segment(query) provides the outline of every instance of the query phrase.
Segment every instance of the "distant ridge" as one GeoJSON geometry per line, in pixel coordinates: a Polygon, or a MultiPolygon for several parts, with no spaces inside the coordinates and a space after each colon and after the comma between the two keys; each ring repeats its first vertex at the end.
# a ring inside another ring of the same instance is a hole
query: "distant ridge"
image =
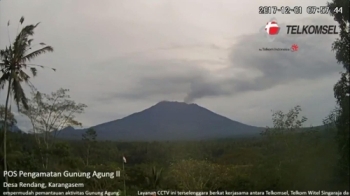
{"type": "MultiPolygon", "coordinates": [[[[14,125],[12,125],[11,127],[10,125],[9,131],[16,132],[23,132],[18,126],[14,125]]],[[[1,130],[4,124],[4,121],[0,121],[0,128],[1,130]]]]}
{"type": "MultiPolygon", "coordinates": [[[[137,141],[152,141],[175,140],[199,140],[232,137],[240,137],[257,135],[264,129],[257,127],[247,125],[230,119],[215,113],[194,103],[188,104],[188,103],[172,101],[162,101],[147,109],[130,115],[121,119],[116,120],[104,123],[91,127],[95,129],[98,135],[99,140],[137,141]]],[[[67,127],[59,132],[58,136],[67,139],[81,139],[81,136],[87,129],[75,129],[72,127],[67,127]]]]}

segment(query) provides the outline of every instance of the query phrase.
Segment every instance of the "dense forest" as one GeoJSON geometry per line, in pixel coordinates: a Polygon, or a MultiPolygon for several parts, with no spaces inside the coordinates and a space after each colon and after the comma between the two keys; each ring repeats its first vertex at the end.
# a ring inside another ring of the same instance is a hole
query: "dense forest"
{"type": "MultiPolygon", "coordinates": [[[[3,186],[1,192],[34,190],[41,191],[106,191],[117,192],[121,195],[149,195],[156,190],[185,191],[219,191],[211,195],[222,195],[220,191],[236,191],[243,195],[245,191],[276,191],[275,195],[285,194],[285,191],[297,191],[301,194],[305,191],[349,191],[349,80],[350,76],[349,61],[349,17],[349,0],[335,0],[327,5],[331,8],[344,6],[343,13],[331,13],[340,28],[340,38],[335,41],[332,48],[338,61],[345,69],[333,90],[338,106],[324,120],[324,126],[305,129],[306,118],[301,115],[302,110],[298,105],[286,112],[278,111],[272,114],[273,127],[267,127],[260,136],[243,138],[231,138],[191,142],[187,141],[149,142],[126,142],[96,141],[97,133],[94,129],[88,129],[78,141],[61,140],[56,137],[59,130],[67,126],[81,126],[76,118],[87,106],[70,99],[68,89],[60,89],[50,94],[40,93],[30,81],[31,77],[25,71],[28,67],[34,77],[38,74],[37,66],[28,62],[47,52],[53,52],[53,48],[41,42],[40,49],[31,52],[31,39],[38,24],[24,26],[11,45],[0,51],[0,67],[2,74],[0,81],[0,92],[6,94],[6,101],[0,108],[1,129],[0,134],[0,156],[3,186]],[[12,99],[16,105],[18,112],[29,118],[32,129],[26,133],[19,131],[14,132],[10,130],[17,122],[11,104],[12,99]],[[56,177],[36,176],[32,172],[47,174],[51,172],[64,175],[56,177]],[[39,187],[39,183],[58,183],[64,187],[39,187]],[[32,92],[29,99],[21,86],[28,83],[32,92]],[[15,187],[20,183],[33,183],[38,187],[15,187]],[[97,176],[72,176],[76,174],[87,173],[100,172],[97,176]],[[21,170],[31,177],[19,175],[21,170]]],[[[23,24],[25,18],[21,17],[19,27],[23,24]]]]}
{"type": "MultiPolygon", "coordinates": [[[[266,129],[260,137],[253,138],[227,139],[209,141],[187,142],[124,142],[96,141],[96,132],[90,128],[82,137],[82,141],[72,141],[52,140],[53,144],[47,150],[41,142],[43,137],[19,132],[8,132],[8,170],[27,171],[35,171],[80,172],[85,171],[110,172],[121,171],[120,176],[98,178],[94,177],[69,178],[65,177],[51,178],[27,178],[23,177],[9,178],[9,182],[37,182],[84,183],[85,187],[79,188],[69,188],[69,190],[95,191],[104,190],[114,191],[123,190],[124,179],[128,195],[137,195],[137,191],[174,190],[209,191],[231,191],[259,191],[272,190],[277,191],[296,190],[300,191],[317,190],[334,191],[343,190],[349,190],[349,184],[341,179],[337,173],[338,161],[337,144],[335,139],[336,131],[334,124],[328,123],[322,128],[301,129],[302,124],[306,119],[299,116],[300,107],[295,107],[286,113],[277,112],[273,115],[274,127],[266,129]],[[123,156],[128,161],[123,164],[123,156]]],[[[44,190],[61,191],[65,188],[48,188],[44,190]]],[[[11,190],[27,190],[27,188],[11,188],[11,190]]]]}

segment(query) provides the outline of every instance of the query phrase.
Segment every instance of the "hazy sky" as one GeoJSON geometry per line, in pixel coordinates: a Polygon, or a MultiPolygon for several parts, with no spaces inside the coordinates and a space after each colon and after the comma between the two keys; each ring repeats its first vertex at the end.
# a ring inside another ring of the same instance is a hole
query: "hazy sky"
{"type": "MultiPolygon", "coordinates": [[[[297,105],[301,105],[304,115],[309,118],[308,124],[319,125],[324,117],[334,108],[333,85],[337,82],[342,66],[336,63],[335,54],[331,50],[331,44],[338,36],[326,35],[287,35],[283,28],[275,42],[269,42],[259,30],[273,17],[277,18],[280,25],[293,24],[297,25],[310,24],[336,24],[331,16],[318,14],[258,15],[258,7],[267,5],[280,6],[302,6],[304,13],[309,5],[322,6],[327,4],[324,0],[292,0],[282,2],[277,0],[255,1],[217,0],[132,0],[125,1],[105,0],[70,0],[48,1],[42,0],[20,1],[0,0],[0,49],[9,44],[8,35],[13,39],[17,31],[17,24],[21,16],[25,16],[25,24],[41,23],[36,30],[34,39],[38,42],[44,42],[54,47],[55,52],[44,55],[36,59],[35,63],[57,68],[57,73],[47,69],[41,70],[36,78],[32,80],[39,90],[48,93],[63,87],[71,90],[70,94],[74,100],[88,105],[87,111],[78,118],[86,127],[121,118],[149,107],[162,100],[185,101],[193,102],[224,116],[247,124],[261,126],[271,125],[271,110],[287,110],[297,105]],[[299,52],[262,52],[257,49],[264,47],[289,47],[294,43],[299,45],[299,52]],[[6,27],[8,20],[12,21],[10,27],[6,27]]],[[[26,120],[18,115],[19,126],[26,127],[26,120]]],[[[4,93],[0,93],[1,103],[4,103],[4,93]]]]}

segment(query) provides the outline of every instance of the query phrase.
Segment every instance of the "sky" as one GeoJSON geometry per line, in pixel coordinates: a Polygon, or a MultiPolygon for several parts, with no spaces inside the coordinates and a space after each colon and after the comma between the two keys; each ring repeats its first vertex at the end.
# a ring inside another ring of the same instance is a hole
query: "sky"
{"type": "MultiPolygon", "coordinates": [[[[253,1],[219,0],[139,0],[119,1],[71,0],[49,1],[42,0],[20,1],[0,0],[0,50],[9,45],[9,40],[15,37],[21,16],[25,17],[25,24],[40,23],[34,34],[34,42],[38,43],[43,42],[53,47],[55,52],[42,55],[33,61],[34,63],[56,68],[56,73],[49,69],[39,70],[38,76],[32,79],[32,83],[42,92],[49,93],[62,88],[70,89],[70,95],[75,101],[88,105],[84,113],[76,117],[84,127],[88,127],[124,117],[147,108],[162,100],[191,102],[236,121],[255,126],[272,126],[272,111],[282,110],[286,112],[298,104],[303,109],[302,114],[308,118],[307,125],[321,125],[323,120],[335,106],[333,86],[340,77],[343,65],[338,65],[331,47],[338,35],[287,35],[284,25],[337,25],[330,15],[316,14],[312,15],[306,14],[306,6],[325,6],[327,1],[321,0],[287,0],[282,2],[277,0],[253,1]],[[304,14],[287,14],[262,15],[258,13],[259,6],[302,6],[304,14]],[[281,27],[278,37],[271,43],[260,30],[272,17],[276,18],[281,27]],[[298,44],[299,52],[273,51],[258,51],[264,47],[271,48],[278,47],[289,48],[293,44],[298,44]],[[10,26],[6,27],[9,20],[10,26]]],[[[19,127],[24,130],[30,127],[29,121],[22,115],[16,114],[19,127]]],[[[4,93],[0,93],[0,103],[5,104],[4,93]]]]}

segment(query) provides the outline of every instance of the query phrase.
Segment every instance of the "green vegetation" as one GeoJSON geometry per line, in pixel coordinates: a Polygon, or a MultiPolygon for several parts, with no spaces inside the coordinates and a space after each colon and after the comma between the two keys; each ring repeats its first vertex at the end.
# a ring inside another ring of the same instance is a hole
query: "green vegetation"
{"type": "Polygon", "coordinates": [[[349,5],[349,1],[345,0],[334,0],[327,5],[331,8],[342,7],[344,11],[341,13],[334,13],[334,9],[330,9],[335,21],[338,22],[340,29],[340,36],[333,44],[332,48],[335,52],[338,63],[343,65],[345,71],[341,73],[341,77],[339,81],[335,84],[334,89],[334,95],[337,101],[338,106],[334,112],[333,116],[336,116],[337,134],[338,148],[340,154],[339,165],[339,175],[343,176],[343,180],[349,183],[350,175],[349,149],[350,131],[349,129],[350,125],[350,117],[349,113],[350,105],[350,52],[350,30],[349,5]]]}
{"type": "MultiPolygon", "coordinates": [[[[4,50],[0,50],[0,56],[1,60],[0,64],[0,68],[2,72],[2,75],[0,79],[0,86],[2,90],[7,82],[8,84],[7,92],[6,96],[5,111],[9,110],[8,109],[10,97],[14,99],[18,107],[19,107],[20,102],[24,108],[28,110],[27,99],[21,84],[24,83],[30,84],[30,77],[25,71],[29,66],[33,77],[37,75],[37,71],[36,66],[42,66],[34,64],[29,64],[29,62],[38,56],[47,52],[53,52],[53,48],[50,46],[45,46],[45,43],[40,43],[40,45],[44,47],[36,50],[32,50],[32,41],[31,36],[33,36],[35,28],[40,24],[38,23],[35,25],[28,25],[23,28],[18,34],[15,39],[10,46],[5,48],[4,50]]],[[[3,137],[4,166],[4,170],[7,170],[7,141],[6,136],[7,130],[7,126],[4,126],[3,137]]],[[[5,125],[7,122],[8,116],[6,111],[5,113],[4,118],[5,125]]],[[[24,16],[19,21],[21,26],[24,21],[24,16]]],[[[10,20],[7,25],[10,26],[10,20]]],[[[6,181],[8,182],[7,176],[6,181]]]]}
{"type": "MultiPolygon", "coordinates": [[[[217,190],[258,191],[273,190],[277,191],[294,190],[304,191],[309,190],[349,190],[349,185],[344,182],[340,183],[340,177],[336,171],[338,158],[337,144],[334,138],[336,131],[334,126],[319,130],[315,128],[307,131],[300,131],[301,125],[307,120],[299,115],[300,107],[296,107],[285,113],[278,111],[273,116],[274,127],[266,129],[261,138],[231,139],[211,141],[187,142],[131,142],[127,143],[104,141],[96,141],[96,132],[92,129],[88,129],[80,141],[50,140],[51,144],[49,148],[39,145],[37,137],[54,137],[54,135],[27,134],[10,132],[8,136],[8,158],[9,170],[38,171],[76,172],[81,171],[113,172],[119,170],[123,176],[123,155],[127,160],[125,170],[127,193],[135,196],[137,191],[149,191],[162,189],[202,191],[217,190]],[[42,159],[44,151],[46,159],[42,159]]],[[[17,177],[8,179],[12,182],[65,182],[84,183],[85,187],[79,189],[93,191],[104,190],[115,191],[123,189],[123,178],[119,177],[113,179],[107,178],[41,178],[34,179],[17,177]]],[[[10,190],[25,190],[22,188],[13,188],[10,190]]]]}

